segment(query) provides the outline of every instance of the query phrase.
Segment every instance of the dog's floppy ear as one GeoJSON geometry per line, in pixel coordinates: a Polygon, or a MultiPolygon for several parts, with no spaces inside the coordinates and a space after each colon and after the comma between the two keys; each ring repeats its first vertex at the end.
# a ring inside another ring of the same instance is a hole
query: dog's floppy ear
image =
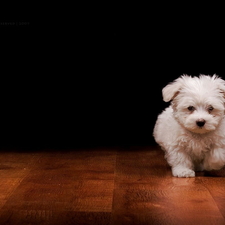
{"type": "Polygon", "coordinates": [[[220,91],[223,95],[223,96],[225,100],[225,81],[224,84],[220,84],[219,87],[220,91]]]}
{"type": "Polygon", "coordinates": [[[218,82],[218,87],[221,93],[223,94],[223,95],[225,99],[225,81],[219,77],[215,74],[214,74],[212,78],[214,80],[218,82]]]}
{"type": "Polygon", "coordinates": [[[166,102],[168,102],[175,98],[179,93],[179,89],[180,90],[182,86],[182,81],[181,83],[182,78],[179,78],[177,79],[173,82],[169,84],[165,87],[163,88],[162,92],[163,96],[163,100],[166,102]]]}

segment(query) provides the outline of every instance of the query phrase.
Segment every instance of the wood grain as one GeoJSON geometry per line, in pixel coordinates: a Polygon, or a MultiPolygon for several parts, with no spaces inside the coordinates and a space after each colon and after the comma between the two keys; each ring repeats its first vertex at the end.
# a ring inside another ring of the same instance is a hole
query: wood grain
{"type": "Polygon", "coordinates": [[[114,198],[112,220],[113,218],[113,224],[199,224],[223,224],[225,221],[214,200],[211,194],[205,186],[201,179],[197,177],[185,179],[175,178],[171,176],[171,172],[164,159],[162,152],[158,151],[145,151],[131,152],[133,151],[120,153],[117,158],[117,165],[116,165],[114,198]]]}
{"type": "Polygon", "coordinates": [[[8,199],[17,188],[26,176],[30,171],[31,166],[37,161],[40,156],[40,154],[36,153],[21,153],[23,154],[16,152],[0,152],[0,209],[4,206],[8,199]]]}
{"type": "Polygon", "coordinates": [[[163,153],[158,147],[146,147],[118,148],[68,150],[49,150],[36,152],[32,151],[21,152],[17,151],[11,152],[0,152],[0,224],[80,224],[99,224],[120,225],[133,224],[137,225],[158,224],[225,224],[225,170],[197,173],[196,178],[176,178],[172,177],[170,168],[165,161],[163,153]]]}

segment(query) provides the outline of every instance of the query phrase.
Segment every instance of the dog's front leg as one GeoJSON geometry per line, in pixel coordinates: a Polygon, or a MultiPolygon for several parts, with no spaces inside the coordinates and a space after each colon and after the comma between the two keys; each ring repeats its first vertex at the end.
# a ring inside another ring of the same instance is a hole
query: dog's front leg
{"type": "Polygon", "coordinates": [[[166,157],[168,162],[171,166],[172,168],[172,172],[173,176],[178,177],[195,177],[195,171],[193,170],[194,166],[192,161],[189,155],[184,152],[180,151],[173,151],[173,153],[171,154],[167,154],[166,157]]]}

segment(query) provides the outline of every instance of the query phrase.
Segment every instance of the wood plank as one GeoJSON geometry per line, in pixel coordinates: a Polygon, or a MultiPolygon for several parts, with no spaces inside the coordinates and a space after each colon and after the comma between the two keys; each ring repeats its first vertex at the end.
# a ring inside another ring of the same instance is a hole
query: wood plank
{"type": "Polygon", "coordinates": [[[45,225],[60,225],[69,224],[74,225],[72,224],[81,225],[110,225],[111,217],[111,213],[105,212],[85,212],[63,211],[52,211],[30,210],[18,211],[13,209],[10,211],[5,211],[4,210],[3,215],[0,219],[0,222],[2,225],[5,224],[13,225],[18,224],[16,225],[21,224],[28,225],[26,224],[45,225]]]}
{"type": "Polygon", "coordinates": [[[36,166],[36,171],[44,170],[50,172],[55,170],[59,170],[62,172],[59,174],[74,174],[77,178],[82,179],[114,179],[114,171],[116,159],[116,150],[109,151],[97,150],[84,150],[80,151],[70,151],[56,152],[43,154],[43,155],[39,160],[36,166]]]}
{"type": "Polygon", "coordinates": [[[60,151],[24,152],[0,152],[0,224],[108,224],[112,225],[129,224],[206,224],[225,224],[225,170],[198,173],[196,178],[172,178],[171,169],[165,161],[163,151],[156,147],[137,147],[126,149],[89,149],[60,151]]]}
{"type": "Polygon", "coordinates": [[[126,185],[130,183],[134,184],[151,182],[152,178],[161,178],[162,180],[167,177],[171,177],[171,172],[168,165],[164,159],[164,155],[162,151],[158,150],[156,151],[149,149],[145,149],[139,148],[141,149],[134,150],[122,151],[118,153],[117,158],[115,172],[115,189],[119,185],[126,185]]]}
{"type": "Polygon", "coordinates": [[[224,224],[225,220],[220,213],[215,203],[210,194],[206,191],[197,191],[199,192],[184,190],[175,191],[157,190],[130,190],[122,189],[120,190],[115,190],[114,195],[112,218],[113,219],[112,224],[204,224],[224,224]]]}
{"type": "Polygon", "coordinates": [[[209,191],[217,205],[220,210],[220,211],[224,218],[225,218],[225,168],[221,169],[223,170],[217,171],[213,171],[206,173],[207,177],[202,177],[202,182],[204,185],[209,191]]]}
{"type": "Polygon", "coordinates": [[[35,164],[40,156],[41,155],[37,153],[17,152],[5,151],[1,151],[0,154],[0,178],[1,176],[0,183],[0,209],[4,206],[8,199],[20,184],[23,179],[28,175],[31,169],[35,164]]]}
{"type": "MultiPolygon", "coordinates": [[[[77,213],[72,215],[80,217],[83,211],[87,213],[87,219],[90,218],[94,219],[101,224],[102,217],[105,222],[104,215],[106,215],[107,221],[112,210],[112,204],[114,185],[114,172],[116,157],[116,151],[94,151],[90,151],[52,152],[43,153],[30,172],[21,182],[14,193],[12,193],[3,207],[0,222],[7,221],[13,222],[20,215],[20,221],[27,221],[28,214],[32,216],[31,221],[34,220],[34,215],[38,215],[39,220],[47,221],[50,216],[52,225],[55,217],[56,219],[60,215],[69,215],[68,211],[77,213]]],[[[70,218],[64,218],[68,220],[70,218]]]]}
{"type": "Polygon", "coordinates": [[[162,152],[156,150],[149,151],[151,152],[145,151],[124,152],[118,155],[117,160],[115,176],[115,188],[113,201],[112,224],[198,224],[224,224],[225,221],[207,188],[202,184],[202,180],[197,177],[195,178],[187,178],[185,179],[172,177],[170,167],[166,164],[162,152]]]}
{"type": "Polygon", "coordinates": [[[3,178],[3,177],[8,178],[17,178],[21,176],[22,178],[25,174],[29,173],[29,170],[33,167],[40,157],[40,153],[36,152],[22,152],[10,151],[8,152],[4,151],[0,151],[0,177],[3,178]]]}
{"type": "MultiPolygon", "coordinates": [[[[53,180],[53,182],[48,184],[44,183],[28,182],[26,178],[17,188],[16,192],[12,194],[2,209],[5,210],[10,210],[12,209],[20,211],[27,210],[59,211],[61,210],[74,211],[99,212],[111,212],[112,208],[112,203],[114,182],[110,180],[94,180],[72,181],[71,179],[71,184],[63,184],[63,179],[60,180],[58,184],[53,180]]],[[[68,177],[64,178],[68,180],[68,177]]]]}

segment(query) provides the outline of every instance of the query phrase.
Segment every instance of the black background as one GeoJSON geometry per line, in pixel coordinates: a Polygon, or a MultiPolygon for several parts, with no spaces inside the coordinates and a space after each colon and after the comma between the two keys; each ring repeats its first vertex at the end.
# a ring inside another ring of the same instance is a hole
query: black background
{"type": "Polygon", "coordinates": [[[87,5],[80,6],[60,6],[46,5],[27,9],[28,5],[9,7],[11,13],[1,19],[2,49],[0,90],[1,94],[0,141],[1,148],[11,147],[34,148],[73,148],[90,146],[139,145],[150,145],[155,144],[152,134],[157,115],[169,104],[163,102],[161,91],[164,86],[183,74],[195,75],[204,74],[217,74],[225,79],[224,60],[224,19],[219,5],[214,8],[210,5],[192,6],[187,4],[183,6],[163,5],[125,5],[87,5]]]}

